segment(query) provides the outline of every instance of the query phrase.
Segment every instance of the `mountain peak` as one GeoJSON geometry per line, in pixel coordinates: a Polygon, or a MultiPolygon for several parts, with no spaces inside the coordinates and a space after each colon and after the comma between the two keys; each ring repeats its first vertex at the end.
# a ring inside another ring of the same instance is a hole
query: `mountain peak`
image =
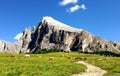
{"type": "Polygon", "coordinates": [[[42,22],[43,24],[44,22],[51,26],[54,26],[55,29],[60,30],[64,30],[74,32],[80,32],[84,29],[78,29],[70,26],[59,21],[49,16],[45,16],[47,17],[43,17],[42,22]]]}
{"type": "Polygon", "coordinates": [[[104,40],[101,38],[93,35],[87,31],[85,30],[75,28],[65,24],[59,21],[54,19],[54,18],[47,16],[45,17],[43,17],[42,21],[39,23],[37,27],[34,27],[32,32],[31,33],[30,28],[24,30],[23,34],[19,41],[14,43],[10,43],[5,41],[1,41],[0,39],[0,52],[8,52],[23,53],[40,52],[37,50],[45,49],[49,50],[50,49],[54,49],[66,51],[73,51],[90,52],[94,52],[105,51],[112,52],[116,54],[120,54],[120,43],[116,42],[115,42],[104,40]]]}

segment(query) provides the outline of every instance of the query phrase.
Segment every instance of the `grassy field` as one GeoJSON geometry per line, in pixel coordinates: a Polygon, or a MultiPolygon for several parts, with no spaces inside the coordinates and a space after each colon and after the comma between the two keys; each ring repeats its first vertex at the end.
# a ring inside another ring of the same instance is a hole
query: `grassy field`
{"type": "Polygon", "coordinates": [[[109,72],[104,75],[105,76],[120,76],[120,57],[104,57],[100,56],[97,56],[93,57],[88,57],[88,61],[87,62],[99,67],[103,69],[108,71],[109,72]]]}
{"type": "Polygon", "coordinates": [[[103,76],[120,76],[120,58],[118,57],[107,57],[96,55],[83,54],[75,53],[68,53],[58,52],[60,53],[56,53],[40,54],[30,54],[30,58],[26,58],[25,59],[24,54],[16,54],[16,57],[14,58],[11,57],[11,54],[5,53],[0,53],[0,76],[69,76],[76,73],[81,73],[79,72],[85,71],[86,67],[87,66],[81,65],[79,65],[75,63],[77,60],[75,60],[75,57],[83,57],[87,58],[86,62],[97,66],[108,71],[108,73],[103,76]],[[54,57],[54,60],[49,60],[49,57],[54,57]]]}
{"type": "Polygon", "coordinates": [[[1,53],[0,56],[0,76],[69,76],[75,73],[80,73],[78,72],[83,71],[87,68],[85,66],[81,65],[76,65],[74,60],[66,58],[67,57],[61,57],[61,53],[57,53],[41,54],[32,54],[31,53],[30,58],[26,58],[25,59],[24,54],[20,54],[16,55],[16,58],[12,58],[10,54],[1,53]],[[49,60],[49,57],[54,57],[54,60],[49,60]],[[40,58],[38,57],[41,56],[40,58]]]}

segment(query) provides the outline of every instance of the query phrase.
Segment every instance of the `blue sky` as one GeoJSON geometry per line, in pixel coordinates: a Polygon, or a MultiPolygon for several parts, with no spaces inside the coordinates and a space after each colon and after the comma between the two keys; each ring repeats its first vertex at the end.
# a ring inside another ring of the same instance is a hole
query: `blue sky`
{"type": "Polygon", "coordinates": [[[99,36],[104,39],[115,41],[119,41],[120,43],[120,0],[0,0],[0,40],[4,40],[11,41],[11,42],[15,41],[14,38],[17,34],[22,32],[26,27],[32,27],[40,22],[43,16],[50,16],[64,23],[72,26],[77,28],[81,28],[87,30],[93,34],[97,36],[99,36]]]}

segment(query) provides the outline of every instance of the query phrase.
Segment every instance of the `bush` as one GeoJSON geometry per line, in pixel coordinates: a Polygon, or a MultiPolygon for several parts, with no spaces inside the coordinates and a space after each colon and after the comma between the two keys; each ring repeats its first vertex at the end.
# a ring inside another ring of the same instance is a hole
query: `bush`
{"type": "Polygon", "coordinates": [[[37,50],[31,53],[36,54],[42,54],[55,52],[62,52],[63,50],[52,49],[46,50],[48,49],[41,49],[37,50]]]}
{"type": "Polygon", "coordinates": [[[97,54],[107,56],[120,57],[120,54],[112,53],[114,52],[104,51],[96,51],[91,54],[97,54]]]}
{"type": "Polygon", "coordinates": [[[107,56],[118,57],[120,57],[120,54],[118,54],[108,51],[95,51],[91,52],[85,51],[86,52],[80,51],[79,52],[79,53],[90,54],[95,54],[107,56]]]}

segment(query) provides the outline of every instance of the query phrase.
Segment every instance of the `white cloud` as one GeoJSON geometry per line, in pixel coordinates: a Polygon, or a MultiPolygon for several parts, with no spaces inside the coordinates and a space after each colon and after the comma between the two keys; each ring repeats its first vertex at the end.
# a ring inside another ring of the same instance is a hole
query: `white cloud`
{"type": "Polygon", "coordinates": [[[80,6],[78,5],[76,5],[72,7],[69,9],[69,12],[74,12],[80,9],[80,6]]]}
{"type": "Polygon", "coordinates": [[[21,33],[17,34],[14,38],[14,39],[19,40],[20,38],[21,36],[22,38],[23,33],[21,33]]]}
{"type": "Polygon", "coordinates": [[[85,10],[86,8],[84,4],[80,5],[76,5],[72,7],[71,6],[68,10],[67,8],[67,12],[71,12],[72,13],[80,9],[81,9],[85,10]]]}
{"type": "Polygon", "coordinates": [[[83,3],[80,8],[84,10],[86,9],[86,7],[83,3]]]}
{"type": "Polygon", "coordinates": [[[78,0],[62,0],[64,1],[58,3],[63,6],[70,4],[71,3],[73,3],[74,4],[78,2],[78,0]]]}

